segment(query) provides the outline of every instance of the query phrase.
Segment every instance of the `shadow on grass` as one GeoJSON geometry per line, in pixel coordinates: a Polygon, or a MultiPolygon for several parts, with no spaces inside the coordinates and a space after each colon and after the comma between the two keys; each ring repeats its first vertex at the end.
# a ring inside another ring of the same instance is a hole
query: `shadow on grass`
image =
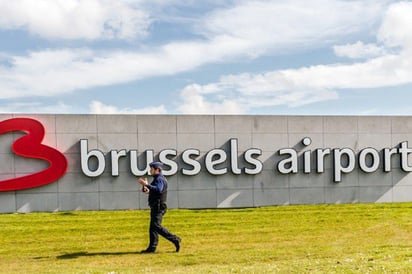
{"type": "Polygon", "coordinates": [[[81,252],[69,253],[58,256],[55,258],[63,260],[68,259],[75,259],[80,257],[84,257],[103,256],[116,256],[125,255],[140,254],[142,253],[136,251],[134,252],[96,252],[92,253],[86,252],[81,252]]]}
{"type": "Polygon", "coordinates": [[[84,257],[103,256],[112,256],[131,255],[135,254],[142,255],[149,255],[146,253],[142,253],[139,251],[134,251],[132,252],[96,252],[92,253],[86,252],[81,252],[69,253],[58,256],[56,258],[60,260],[75,259],[80,257],[84,257]]]}

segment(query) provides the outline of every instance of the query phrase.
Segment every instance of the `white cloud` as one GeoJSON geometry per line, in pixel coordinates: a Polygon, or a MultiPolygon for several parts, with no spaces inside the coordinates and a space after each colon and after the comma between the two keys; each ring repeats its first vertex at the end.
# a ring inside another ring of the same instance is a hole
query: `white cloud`
{"type": "Polygon", "coordinates": [[[219,10],[207,16],[201,29],[206,36],[213,38],[221,36],[229,36],[243,41],[249,45],[248,54],[254,56],[264,53],[278,50],[303,48],[321,44],[327,45],[332,41],[345,35],[362,31],[370,28],[380,17],[388,1],[375,1],[369,0],[365,1],[315,0],[308,2],[304,0],[276,1],[241,1],[239,5],[227,9],[219,10]]]}
{"type": "Polygon", "coordinates": [[[211,113],[216,114],[239,114],[246,113],[248,109],[245,105],[230,98],[226,99],[222,98],[215,102],[207,101],[203,94],[209,88],[207,87],[194,84],[186,87],[181,91],[180,96],[182,101],[177,108],[179,112],[186,114],[207,114],[211,113]]]}
{"type": "Polygon", "coordinates": [[[339,45],[334,45],[333,49],[336,55],[340,57],[347,57],[353,59],[368,58],[373,57],[380,56],[385,54],[387,50],[385,48],[378,46],[375,44],[364,44],[363,42],[359,41],[353,44],[339,45]]]}
{"type": "MultiPolygon", "coordinates": [[[[170,75],[191,70],[205,64],[221,62],[293,48],[330,44],[339,37],[367,29],[378,20],[387,1],[336,1],[316,0],[309,5],[302,0],[284,2],[242,1],[232,7],[216,11],[201,19],[202,24],[198,27],[204,36],[204,40],[173,42],[144,51],[94,51],[90,49],[64,49],[33,51],[25,56],[7,56],[7,65],[0,66],[0,99],[30,96],[54,96],[72,91],[127,82],[162,75],[170,75]]],[[[393,85],[410,81],[410,62],[397,63],[402,58],[411,59],[409,55],[399,55],[383,56],[360,63],[344,65],[315,66],[257,74],[230,75],[221,78],[219,82],[206,85],[190,85],[182,90],[179,111],[183,113],[247,113],[251,108],[281,105],[294,106],[338,98],[336,89],[345,88],[393,85]]],[[[7,2],[0,0],[0,7],[6,7],[11,16],[0,17],[0,28],[26,28],[35,34],[50,38],[79,39],[99,39],[140,37],[146,33],[148,24],[146,13],[133,7],[129,2],[97,1],[64,1],[60,6],[56,2],[35,1],[39,6],[40,14],[51,13],[50,18],[38,16],[36,8],[25,11],[34,1],[7,2]],[[56,11],[50,13],[50,6],[41,7],[47,3],[56,11]],[[91,10],[82,5],[97,5],[91,10]],[[73,26],[71,20],[78,17],[73,26]]],[[[164,106],[146,109],[121,109],[95,101],[90,104],[90,113],[166,113],[164,106]]],[[[392,24],[385,23],[380,32],[381,41],[397,41],[401,35],[393,37],[389,35],[392,24]]],[[[395,9],[386,15],[387,19],[403,14],[395,9]]],[[[365,56],[368,45],[362,45],[357,53],[361,52],[365,56]]]]}
{"type": "MultiPolygon", "coordinates": [[[[27,96],[53,96],[77,90],[128,82],[154,76],[170,75],[191,70],[205,64],[229,61],[247,56],[256,56],[263,53],[285,47],[299,47],[303,44],[322,43],[340,35],[356,31],[375,21],[383,5],[374,1],[351,1],[350,5],[345,1],[336,1],[317,0],[309,6],[306,1],[298,0],[286,3],[261,1],[243,1],[236,6],[219,10],[201,19],[201,28],[208,38],[204,40],[173,42],[144,51],[94,51],[90,49],[52,49],[30,52],[25,56],[7,56],[7,65],[0,66],[0,99],[27,96]]],[[[147,15],[132,7],[132,2],[85,0],[52,1],[40,0],[30,0],[8,1],[0,0],[0,5],[4,10],[4,16],[0,16],[0,27],[27,27],[33,32],[46,37],[75,38],[91,39],[116,37],[121,38],[140,34],[147,29],[147,15]]]]}
{"type": "Polygon", "coordinates": [[[150,107],[138,109],[134,109],[128,108],[119,109],[118,107],[110,105],[107,105],[99,101],[92,101],[89,106],[90,113],[93,114],[166,114],[167,112],[163,104],[157,107],[150,107]]]}
{"type": "Polygon", "coordinates": [[[377,36],[378,40],[384,43],[389,47],[402,47],[403,49],[412,48],[412,3],[408,1],[404,1],[396,4],[391,5],[386,12],[384,20],[380,28],[377,36]]]}
{"type": "Polygon", "coordinates": [[[147,34],[147,30],[150,23],[150,17],[146,10],[140,9],[131,3],[123,1],[97,0],[15,0],[11,1],[7,0],[0,0],[0,28],[5,29],[26,29],[31,33],[38,36],[50,39],[84,39],[88,40],[103,39],[133,39],[143,37],[147,34]]]}
{"type": "Polygon", "coordinates": [[[277,70],[264,73],[253,74],[247,73],[222,76],[219,82],[204,85],[192,84],[183,89],[181,112],[190,111],[190,102],[186,100],[186,90],[196,88],[195,92],[198,101],[205,105],[222,98],[230,102],[234,102],[246,109],[282,105],[286,105],[292,107],[321,101],[338,99],[338,90],[388,87],[408,84],[412,84],[412,25],[410,21],[412,17],[412,3],[401,2],[391,6],[386,13],[378,33],[377,40],[384,42],[386,46],[398,48],[379,47],[374,44],[368,44],[358,43],[334,48],[336,52],[349,57],[357,58],[361,57],[368,58],[363,62],[357,62],[345,64],[317,65],[292,69],[277,70]],[[214,92],[203,92],[208,89],[214,92]],[[392,33],[391,28],[395,28],[392,33]]]}

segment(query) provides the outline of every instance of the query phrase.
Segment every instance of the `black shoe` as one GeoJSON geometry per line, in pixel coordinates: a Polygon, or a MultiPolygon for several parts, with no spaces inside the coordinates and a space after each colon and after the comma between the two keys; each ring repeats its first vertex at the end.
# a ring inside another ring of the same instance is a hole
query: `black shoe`
{"type": "Polygon", "coordinates": [[[180,250],[181,238],[177,237],[176,242],[175,240],[174,244],[176,248],[176,252],[179,252],[180,250]]]}
{"type": "Polygon", "coordinates": [[[147,249],[141,251],[140,253],[142,254],[155,253],[155,249],[151,248],[147,248],[147,249]]]}

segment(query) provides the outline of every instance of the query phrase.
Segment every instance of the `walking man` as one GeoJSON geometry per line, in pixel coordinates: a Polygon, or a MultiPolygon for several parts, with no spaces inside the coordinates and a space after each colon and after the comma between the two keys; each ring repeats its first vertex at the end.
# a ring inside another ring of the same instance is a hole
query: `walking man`
{"type": "Polygon", "coordinates": [[[174,244],[177,252],[179,252],[180,248],[181,239],[177,236],[168,231],[166,228],[161,225],[163,217],[167,210],[167,204],[166,206],[167,196],[167,179],[163,176],[162,171],[163,164],[160,162],[153,162],[149,164],[150,168],[150,173],[153,177],[153,181],[149,184],[146,179],[139,178],[137,182],[143,186],[143,191],[148,194],[148,203],[150,207],[150,228],[149,232],[150,238],[150,242],[148,248],[142,251],[142,253],[155,253],[158,243],[158,236],[159,234],[174,244]]]}

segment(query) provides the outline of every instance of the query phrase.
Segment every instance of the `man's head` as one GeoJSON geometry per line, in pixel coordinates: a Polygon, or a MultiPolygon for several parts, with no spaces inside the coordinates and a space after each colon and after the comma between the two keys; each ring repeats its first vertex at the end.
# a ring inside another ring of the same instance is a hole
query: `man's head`
{"type": "Polygon", "coordinates": [[[163,163],[159,162],[153,162],[149,164],[150,169],[150,173],[151,175],[155,175],[161,173],[162,171],[163,163]]]}

